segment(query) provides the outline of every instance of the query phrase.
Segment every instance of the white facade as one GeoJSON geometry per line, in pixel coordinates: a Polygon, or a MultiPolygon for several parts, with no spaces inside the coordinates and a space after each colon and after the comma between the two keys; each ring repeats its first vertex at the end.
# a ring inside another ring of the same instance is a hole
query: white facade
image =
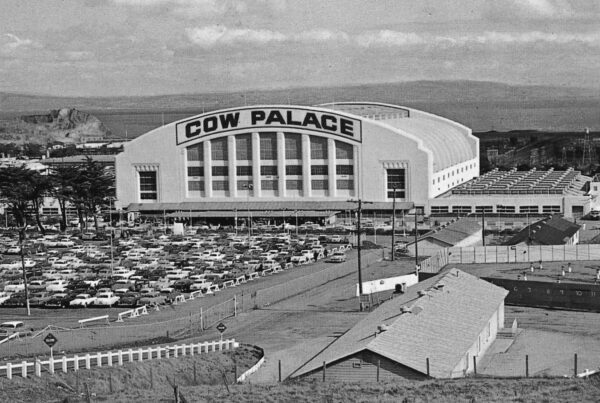
{"type": "Polygon", "coordinates": [[[137,203],[149,204],[190,202],[303,201],[345,201],[353,197],[376,202],[391,202],[396,187],[396,201],[410,201],[423,205],[449,188],[479,175],[478,141],[468,128],[440,117],[407,108],[381,104],[359,103],[343,103],[318,107],[288,106],[260,106],[236,108],[203,114],[158,128],[126,144],[124,151],[116,157],[117,197],[121,207],[137,203]],[[358,108],[369,109],[369,113],[357,113],[358,108]]]}

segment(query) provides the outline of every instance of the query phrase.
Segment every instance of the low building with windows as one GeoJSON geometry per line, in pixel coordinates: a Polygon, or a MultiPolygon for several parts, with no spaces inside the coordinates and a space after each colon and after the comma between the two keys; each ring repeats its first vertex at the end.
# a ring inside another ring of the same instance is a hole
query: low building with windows
{"type": "Polygon", "coordinates": [[[592,197],[588,194],[591,178],[583,175],[579,172],[570,168],[564,171],[551,169],[544,171],[533,169],[526,171],[518,171],[514,168],[506,171],[492,170],[481,176],[461,184],[430,200],[425,210],[428,215],[437,216],[449,215],[462,216],[473,213],[490,215],[495,217],[508,216],[539,216],[559,213],[568,218],[580,218],[589,213],[591,206],[592,197]]]}
{"type": "Polygon", "coordinates": [[[394,198],[399,210],[416,206],[423,210],[430,200],[479,175],[479,144],[469,128],[444,118],[406,107],[375,103],[350,102],[313,106],[253,106],[214,111],[162,126],[127,143],[116,159],[117,197],[121,207],[144,213],[178,213],[190,216],[221,211],[225,217],[235,211],[253,211],[256,218],[263,211],[277,210],[334,212],[357,207],[349,199],[374,202],[363,206],[364,210],[391,211],[394,198]]]}
{"type": "Polygon", "coordinates": [[[406,379],[423,380],[429,378],[451,378],[462,377],[472,373],[496,338],[498,331],[504,328],[504,301],[509,291],[460,270],[452,268],[407,288],[405,293],[385,302],[293,373],[292,378],[323,380],[325,370],[325,380],[350,382],[406,379]]]}

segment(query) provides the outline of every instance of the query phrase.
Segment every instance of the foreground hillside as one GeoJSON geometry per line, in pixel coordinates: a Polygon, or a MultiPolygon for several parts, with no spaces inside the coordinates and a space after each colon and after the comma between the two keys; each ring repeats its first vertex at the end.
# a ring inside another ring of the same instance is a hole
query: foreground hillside
{"type": "Polygon", "coordinates": [[[592,402],[600,400],[600,382],[598,378],[582,379],[548,378],[509,379],[487,378],[474,378],[451,380],[435,380],[422,382],[342,383],[311,383],[231,384],[225,385],[223,372],[229,382],[233,381],[232,367],[235,362],[239,364],[239,372],[247,365],[247,358],[239,355],[215,354],[132,364],[112,369],[80,370],[77,376],[72,373],[65,375],[57,374],[53,377],[48,374],[39,379],[23,379],[16,376],[11,382],[3,378],[0,382],[0,400],[14,402],[86,402],[86,387],[93,401],[116,402],[174,402],[173,384],[177,384],[184,399],[188,402],[431,402],[521,402],[527,401],[558,402],[592,402]]]}

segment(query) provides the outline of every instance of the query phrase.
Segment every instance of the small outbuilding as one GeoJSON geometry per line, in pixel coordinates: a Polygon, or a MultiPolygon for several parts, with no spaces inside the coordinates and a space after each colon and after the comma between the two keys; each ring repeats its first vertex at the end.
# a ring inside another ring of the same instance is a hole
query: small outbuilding
{"type": "MultiPolygon", "coordinates": [[[[419,237],[418,242],[419,253],[431,254],[440,249],[452,247],[468,247],[482,244],[482,226],[480,221],[476,218],[465,218],[455,219],[446,224],[442,225],[419,237]]],[[[415,253],[415,244],[411,241],[406,247],[412,255],[415,253]]]]}
{"type": "Polygon", "coordinates": [[[563,218],[558,214],[556,214],[536,222],[526,227],[506,242],[506,245],[515,245],[519,244],[532,245],[575,245],[579,243],[579,233],[581,226],[563,218]]]}
{"type": "Polygon", "coordinates": [[[447,378],[463,377],[474,370],[474,362],[479,362],[496,337],[498,330],[504,326],[504,300],[508,291],[462,271],[452,268],[408,288],[405,293],[384,303],[291,375],[292,378],[312,379],[350,382],[357,381],[406,379],[447,378]]]}

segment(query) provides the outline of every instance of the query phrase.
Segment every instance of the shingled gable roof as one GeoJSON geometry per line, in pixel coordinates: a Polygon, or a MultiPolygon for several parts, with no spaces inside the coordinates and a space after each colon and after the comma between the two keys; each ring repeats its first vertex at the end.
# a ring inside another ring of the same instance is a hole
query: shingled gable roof
{"type": "Polygon", "coordinates": [[[563,218],[560,215],[556,214],[551,217],[543,219],[534,223],[520,231],[506,242],[507,245],[515,245],[521,243],[526,243],[546,245],[558,245],[565,244],[566,240],[570,239],[581,227],[577,224],[571,222],[563,218]]]}
{"type": "Polygon", "coordinates": [[[428,232],[419,238],[419,241],[429,239],[434,239],[449,246],[453,246],[476,233],[481,231],[481,224],[478,219],[464,218],[451,222],[445,226],[437,228],[436,230],[428,232]]]}
{"type": "Polygon", "coordinates": [[[451,372],[460,362],[505,298],[508,291],[457,269],[449,269],[438,275],[408,288],[406,293],[384,303],[293,374],[295,378],[320,368],[324,360],[328,365],[364,350],[378,354],[424,374],[427,374],[426,359],[430,360],[430,373],[431,377],[446,378],[457,376],[451,372]],[[378,326],[385,325],[388,329],[379,333],[378,326]],[[409,307],[412,312],[402,313],[402,307],[409,307]]]}

